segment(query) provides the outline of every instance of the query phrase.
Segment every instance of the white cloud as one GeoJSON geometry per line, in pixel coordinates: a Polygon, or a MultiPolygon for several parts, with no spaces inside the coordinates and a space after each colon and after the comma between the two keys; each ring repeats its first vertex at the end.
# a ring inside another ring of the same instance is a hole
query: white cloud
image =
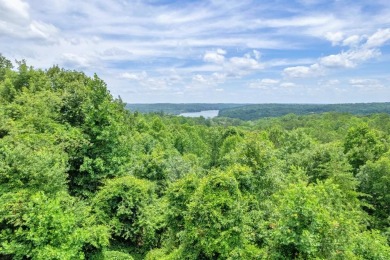
{"type": "Polygon", "coordinates": [[[139,73],[132,73],[126,72],[121,74],[121,77],[127,79],[131,80],[140,81],[144,80],[148,78],[148,75],[146,71],[143,71],[139,73]]]}
{"type": "Polygon", "coordinates": [[[149,77],[142,81],[140,81],[141,85],[145,87],[149,90],[154,91],[161,91],[170,90],[166,81],[162,78],[149,78],[149,77]]]}
{"type": "Polygon", "coordinates": [[[42,41],[50,44],[54,42],[57,43],[59,42],[58,33],[59,31],[54,25],[35,20],[27,21],[23,24],[18,24],[10,22],[5,22],[0,20],[0,36],[4,37],[8,37],[15,41],[32,41],[31,47],[37,47],[34,45],[42,45],[42,41]]]}
{"type": "Polygon", "coordinates": [[[222,64],[225,60],[224,54],[225,55],[226,53],[227,52],[221,49],[217,49],[217,51],[210,52],[206,52],[203,58],[203,59],[205,62],[209,62],[218,64],[222,64]]]}
{"type": "MultiPolygon", "coordinates": [[[[103,51],[100,55],[107,57],[115,57],[119,59],[119,58],[124,57],[126,58],[127,57],[130,55],[134,54],[133,53],[125,49],[118,47],[111,47],[103,51]]],[[[76,44],[80,41],[77,41],[76,39],[72,42],[75,42],[76,44]]]]}
{"type": "Polygon", "coordinates": [[[240,57],[235,56],[227,59],[224,55],[228,54],[224,49],[219,48],[215,51],[207,51],[203,57],[203,61],[214,64],[218,65],[221,72],[217,73],[214,73],[212,80],[219,82],[224,81],[228,76],[233,77],[240,77],[252,73],[253,71],[260,70],[264,68],[264,64],[260,63],[259,59],[260,57],[260,52],[256,50],[253,50],[249,53],[244,54],[244,56],[240,57]]]}
{"type": "Polygon", "coordinates": [[[192,12],[192,10],[188,10],[174,11],[166,12],[156,17],[156,20],[158,23],[171,25],[174,24],[181,24],[192,23],[201,22],[206,19],[213,15],[213,14],[209,12],[209,10],[203,8],[199,8],[198,12],[192,12]]]}
{"type": "Polygon", "coordinates": [[[266,67],[275,67],[286,66],[305,65],[309,65],[315,63],[317,59],[311,58],[293,59],[288,59],[284,58],[286,59],[275,59],[267,61],[264,62],[266,67]]]}
{"type": "Polygon", "coordinates": [[[227,78],[227,74],[223,73],[215,72],[211,74],[196,74],[193,76],[192,77],[192,83],[193,83],[191,87],[198,86],[196,87],[202,86],[200,87],[209,86],[215,86],[225,82],[227,78]]]}
{"type": "Polygon", "coordinates": [[[342,45],[345,46],[349,46],[353,47],[358,45],[360,43],[361,39],[359,35],[353,35],[351,36],[350,36],[343,40],[342,45]]]}
{"type": "Polygon", "coordinates": [[[340,80],[336,79],[332,79],[328,80],[325,84],[330,85],[336,85],[340,84],[340,80]]]}
{"type": "Polygon", "coordinates": [[[263,84],[272,85],[279,83],[279,80],[271,79],[265,78],[267,79],[262,79],[261,81],[263,84]]]}
{"type": "Polygon", "coordinates": [[[57,37],[58,29],[52,24],[44,22],[39,20],[33,19],[30,13],[31,12],[29,4],[23,1],[19,0],[14,0],[10,1],[6,0],[0,0],[0,36],[7,36],[16,39],[31,40],[29,39],[36,40],[35,39],[47,41],[48,43],[57,42],[57,37]]]}
{"type": "Polygon", "coordinates": [[[284,69],[284,74],[290,77],[304,77],[311,74],[311,72],[310,67],[306,66],[295,66],[293,67],[289,67],[284,69]]]}
{"type": "Polygon", "coordinates": [[[320,59],[320,64],[326,67],[331,67],[338,68],[336,67],[352,68],[356,66],[360,63],[373,58],[380,56],[380,51],[375,49],[353,49],[346,52],[343,52],[335,55],[331,55],[324,57],[320,59]]]}
{"type": "Polygon", "coordinates": [[[0,21],[9,21],[13,23],[18,23],[18,24],[24,21],[24,20],[28,20],[30,16],[29,13],[29,4],[23,1],[19,0],[0,0],[0,21]]]}
{"type": "Polygon", "coordinates": [[[366,84],[371,82],[373,80],[365,79],[350,79],[349,82],[350,85],[366,85],[366,84]]]}
{"type": "Polygon", "coordinates": [[[44,23],[45,22],[32,21],[31,25],[30,23],[30,27],[32,34],[45,39],[51,41],[55,40],[56,34],[58,33],[58,29],[54,26],[50,24],[44,23]]]}
{"type": "Polygon", "coordinates": [[[227,80],[227,75],[226,73],[222,73],[214,72],[212,75],[213,80],[218,83],[222,83],[225,82],[226,78],[227,80]]]}
{"type": "Polygon", "coordinates": [[[344,34],[341,32],[328,32],[325,34],[325,38],[331,42],[333,44],[331,45],[336,45],[340,44],[340,43],[344,38],[344,34]]]}
{"type": "Polygon", "coordinates": [[[205,76],[199,74],[195,74],[197,75],[194,75],[192,79],[194,83],[195,82],[196,83],[207,84],[209,83],[205,76]]]}
{"type": "Polygon", "coordinates": [[[233,68],[242,70],[243,69],[256,70],[265,68],[264,67],[264,65],[259,63],[258,61],[252,58],[248,57],[233,57],[229,59],[230,64],[233,68]]]}
{"type": "Polygon", "coordinates": [[[252,81],[249,85],[250,88],[263,89],[268,89],[273,86],[277,85],[279,82],[279,80],[266,78],[253,82],[252,81]]]}
{"type": "Polygon", "coordinates": [[[359,46],[361,39],[361,37],[357,35],[350,36],[344,39],[343,34],[340,32],[327,34],[327,38],[332,42],[332,45],[342,44],[342,45],[351,47],[349,50],[336,54],[329,55],[318,59],[318,61],[309,66],[298,66],[285,68],[283,72],[285,76],[296,78],[300,78],[316,76],[324,74],[326,69],[337,68],[354,68],[358,65],[366,61],[380,56],[382,52],[377,48],[367,48],[370,47],[377,47],[385,43],[388,36],[390,40],[390,28],[389,31],[379,31],[375,33],[368,38],[367,43],[359,46]]]}
{"type": "Polygon", "coordinates": [[[219,47],[216,51],[217,53],[221,55],[225,55],[227,52],[224,50],[220,48],[219,47]]]}
{"type": "Polygon", "coordinates": [[[169,83],[170,84],[175,84],[181,82],[183,78],[175,72],[173,74],[169,75],[169,78],[168,76],[167,80],[169,83]]]}
{"type": "Polygon", "coordinates": [[[350,79],[349,82],[350,85],[361,90],[379,90],[384,88],[383,84],[378,80],[376,79],[368,79],[360,78],[358,79],[350,79]]]}
{"type": "Polygon", "coordinates": [[[338,79],[322,79],[318,80],[316,85],[317,85],[319,89],[325,89],[331,91],[333,89],[340,88],[341,84],[341,81],[338,79]]]}
{"type": "Polygon", "coordinates": [[[258,20],[257,23],[262,25],[266,27],[286,28],[297,27],[309,27],[322,26],[330,23],[334,21],[335,19],[336,18],[331,15],[306,15],[302,14],[302,15],[293,16],[293,17],[275,19],[263,20],[258,20]]]}
{"type": "MultiPolygon", "coordinates": [[[[314,0],[300,0],[304,7],[293,1],[269,2],[259,5],[254,1],[205,1],[201,2],[185,1],[178,3],[162,1],[107,1],[99,0],[74,2],[62,0],[0,0],[0,51],[11,59],[27,59],[28,63],[36,67],[46,68],[56,63],[69,69],[82,69],[89,75],[96,72],[106,80],[110,89],[123,97],[125,101],[146,100],[153,89],[160,90],[168,89],[173,91],[165,94],[167,101],[172,93],[183,93],[183,101],[192,101],[184,87],[196,83],[200,90],[211,90],[224,89],[226,94],[236,98],[232,93],[233,86],[248,86],[255,75],[261,74],[264,79],[256,82],[259,86],[268,86],[273,90],[296,91],[287,88],[295,83],[280,81],[272,85],[272,77],[279,72],[288,77],[301,78],[312,77],[334,72],[345,73],[339,68],[355,68],[344,72],[349,74],[362,73],[358,65],[380,55],[380,48],[389,41],[390,7],[385,0],[369,2],[373,10],[368,11],[363,7],[368,0],[347,6],[338,1],[314,0]],[[123,94],[130,86],[137,96],[123,94]],[[277,11],[281,7],[284,11],[282,18],[277,11]],[[324,2],[320,9],[314,5],[319,2],[324,2]],[[324,46],[324,39],[329,40],[328,44],[324,46]]],[[[315,80],[307,78],[297,81],[298,86],[307,86],[315,80]]],[[[256,96],[250,97],[237,91],[241,99],[251,98],[256,102],[256,96]]],[[[386,57],[374,61],[386,67],[386,57]]],[[[163,92],[158,92],[153,101],[158,101],[163,92]]]]}
{"type": "Polygon", "coordinates": [[[314,77],[323,74],[323,70],[320,66],[320,65],[316,63],[309,66],[298,66],[285,68],[283,72],[287,77],[297,78],[314,77]]]}
{"type": "Polygon", "coordinates": [[[267,78],[263,79],[252,82],[249,84],[249,88],[266,90],[279,91],[279,90],[282,91],[286,89],[291,89],[297,86],[297,84],[292,82],[287,81],[283,81],[276,79],[272,79],[267,78]]]}
{"type": "Polygon", "coordinates": [[[327,0],[299,0],[300,3],[304,5],[316,5],[324,2],[325,1],[327,0]]]}
{"type": "Polygon", "coordinates": [[[143,71],[139,72],[127,72],[120,74],[120,78],[133,81],[139,84],[138,86],[140,86],[148,91],[161,91],[171,89],[169,85],[171,84],[170,78],[154,77],[149,76],[147,72],[146,71],[143,71]]]}
{"type": "Polygon", "coordinates": [[[259,51],[255,50],[253,50],[253,53],[256,60],[259,60],[261,56],[261,53],[259,51]]]}
{"type": "Polygon", "coordinates": [[[379,47],[386,43],[389,39],[390,41],[390,28],[386,28],[388,29],[381,29],[369,37],[365,45],[365,47],[370,48],[379,47]]]}
{"type": "Polygon", "coordinates": [[[284,82],[280,84],[281,87],[286,88],[291,88],[296,87],[296,84],[292,82],[284,82]]]}
{"type": "Polygon", "coordinates": [[[348,55],[341,53],[342,54],[331,55],[324,57],[320,59],[320,63],[326,67],[340,67],[351,68],[356,66],[356,64],[348,58],[348,55]]]}
{"type": "Polygon", "coordinates": [[[64,65],[68,67],[72,67],[80,69],[84,69],[90,67],[92,63],[92,59],[85,56],[78,55],[73,53],[64,53],[62,56],[62,60],[64,65]]]}

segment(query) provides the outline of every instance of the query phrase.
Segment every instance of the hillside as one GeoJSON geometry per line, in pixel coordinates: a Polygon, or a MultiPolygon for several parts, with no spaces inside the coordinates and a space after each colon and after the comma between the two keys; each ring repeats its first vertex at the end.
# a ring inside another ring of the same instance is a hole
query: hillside
{"type": "Polygon", "coordinates": [[[176,115],[188,112],[196,112],[208,110],[219,110],[219,117],[225,117],[246,120],[255,120],[270,117],[278,117],[290,114],[302,115],[319,114],[328,112],[347,113],[357,115],[367,115],[375,113],[390,113],[390,102],[384,103],[359,103],[337,104],[244,104],[222,103],[185,103],[181,104],[169,103],[145,104],[126,104],[126,109],[127,109],[133,112],[148,113],[158,113],[176,115]]]}
{"type": "Polygon", "coordinates": [[[390,114],[374,114],[363,116],[335,113],[304,115],[289,115],[252,121],[224,118],[188,118],[157,113],[143,114],[129,111],[121,101],[112,97],[104,81],[97,76],[89,77],[83,72],[67,70],[54,66],[46,70],[35,69],[22,60],[15,69],[10,61],[0,55],[0,259],[57,259],[126,260],[213,259],[390,259],[390,200],[388,188],[390,184],[390,114]]]}
{"type": "Polygon", "coordinates": [[[190,112],[196,112],[208,110],[219,110],[238,107],[245,106],[245,104],[240,104],[218,103],[213,104],[203,103],[184,103],[180,104],[176,103],[167,103],[145,104],[131,104],[127,103],[126,108],[133,112],[137,111],[143,113],[160,113],[176,115],[183,113],[190,112]]]}
{"type": "Polygon", "coordinates": [[[301,115],[315,114],[329,112],[348,113],[358,115],[366,115],[376,113],[390,113],[390,102],[385,103],[365,103],[343,104],[258,104],[235,107],[224,108],[220,109],[219,114],[220,117],[224,117],[237,118],[243,120],[254,120],[267,117],[277,117],[292,113],[292,114],[301,115]]]}

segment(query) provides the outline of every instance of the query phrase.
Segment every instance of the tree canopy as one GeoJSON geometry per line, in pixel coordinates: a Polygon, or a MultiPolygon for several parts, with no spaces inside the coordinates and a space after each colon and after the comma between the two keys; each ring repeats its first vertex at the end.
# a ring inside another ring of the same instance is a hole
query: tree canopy
{"type": "Polygon", "coordinates": [[[390,159],[389,154],[390,114],[373,114],[362,116],[330,112],[322,114],[300,115],[293,114],[247,122],[228,118],[188,118],[160,113],[144,114],[129,110],[120,99],[112,97],[104,81],[96,75],[91,77],[81,72],[67,70],[54,66],[46,70],[29,67],[26,61],[12,62],[0,55],[0,259],[7,259],[390,259],[390,192],[390,159]]]}

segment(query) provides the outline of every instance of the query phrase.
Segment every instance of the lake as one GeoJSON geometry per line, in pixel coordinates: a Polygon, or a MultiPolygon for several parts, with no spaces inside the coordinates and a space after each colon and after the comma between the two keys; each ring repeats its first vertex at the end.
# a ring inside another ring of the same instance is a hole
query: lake
{"type": "Polygon", "coordinates": [[[218,116],[219,110],[204,110],[206,111],[195,112],[181,113],[180,116],[189,117],[199,117],[203,116],[205,118],[213,118],[218,116]]]}

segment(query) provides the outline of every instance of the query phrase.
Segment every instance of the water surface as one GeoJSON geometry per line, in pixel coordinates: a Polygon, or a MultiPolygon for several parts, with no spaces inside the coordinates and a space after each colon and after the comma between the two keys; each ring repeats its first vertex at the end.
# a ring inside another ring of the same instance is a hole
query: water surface
{"type": "Polygon", "coordinates": [[[180,116],[189,117],[201,117],[201,116],[205,118],[213,118],[218,116],[219,110],[207,110],[203,111],[197,112],[181,113],[180,116]]]}

